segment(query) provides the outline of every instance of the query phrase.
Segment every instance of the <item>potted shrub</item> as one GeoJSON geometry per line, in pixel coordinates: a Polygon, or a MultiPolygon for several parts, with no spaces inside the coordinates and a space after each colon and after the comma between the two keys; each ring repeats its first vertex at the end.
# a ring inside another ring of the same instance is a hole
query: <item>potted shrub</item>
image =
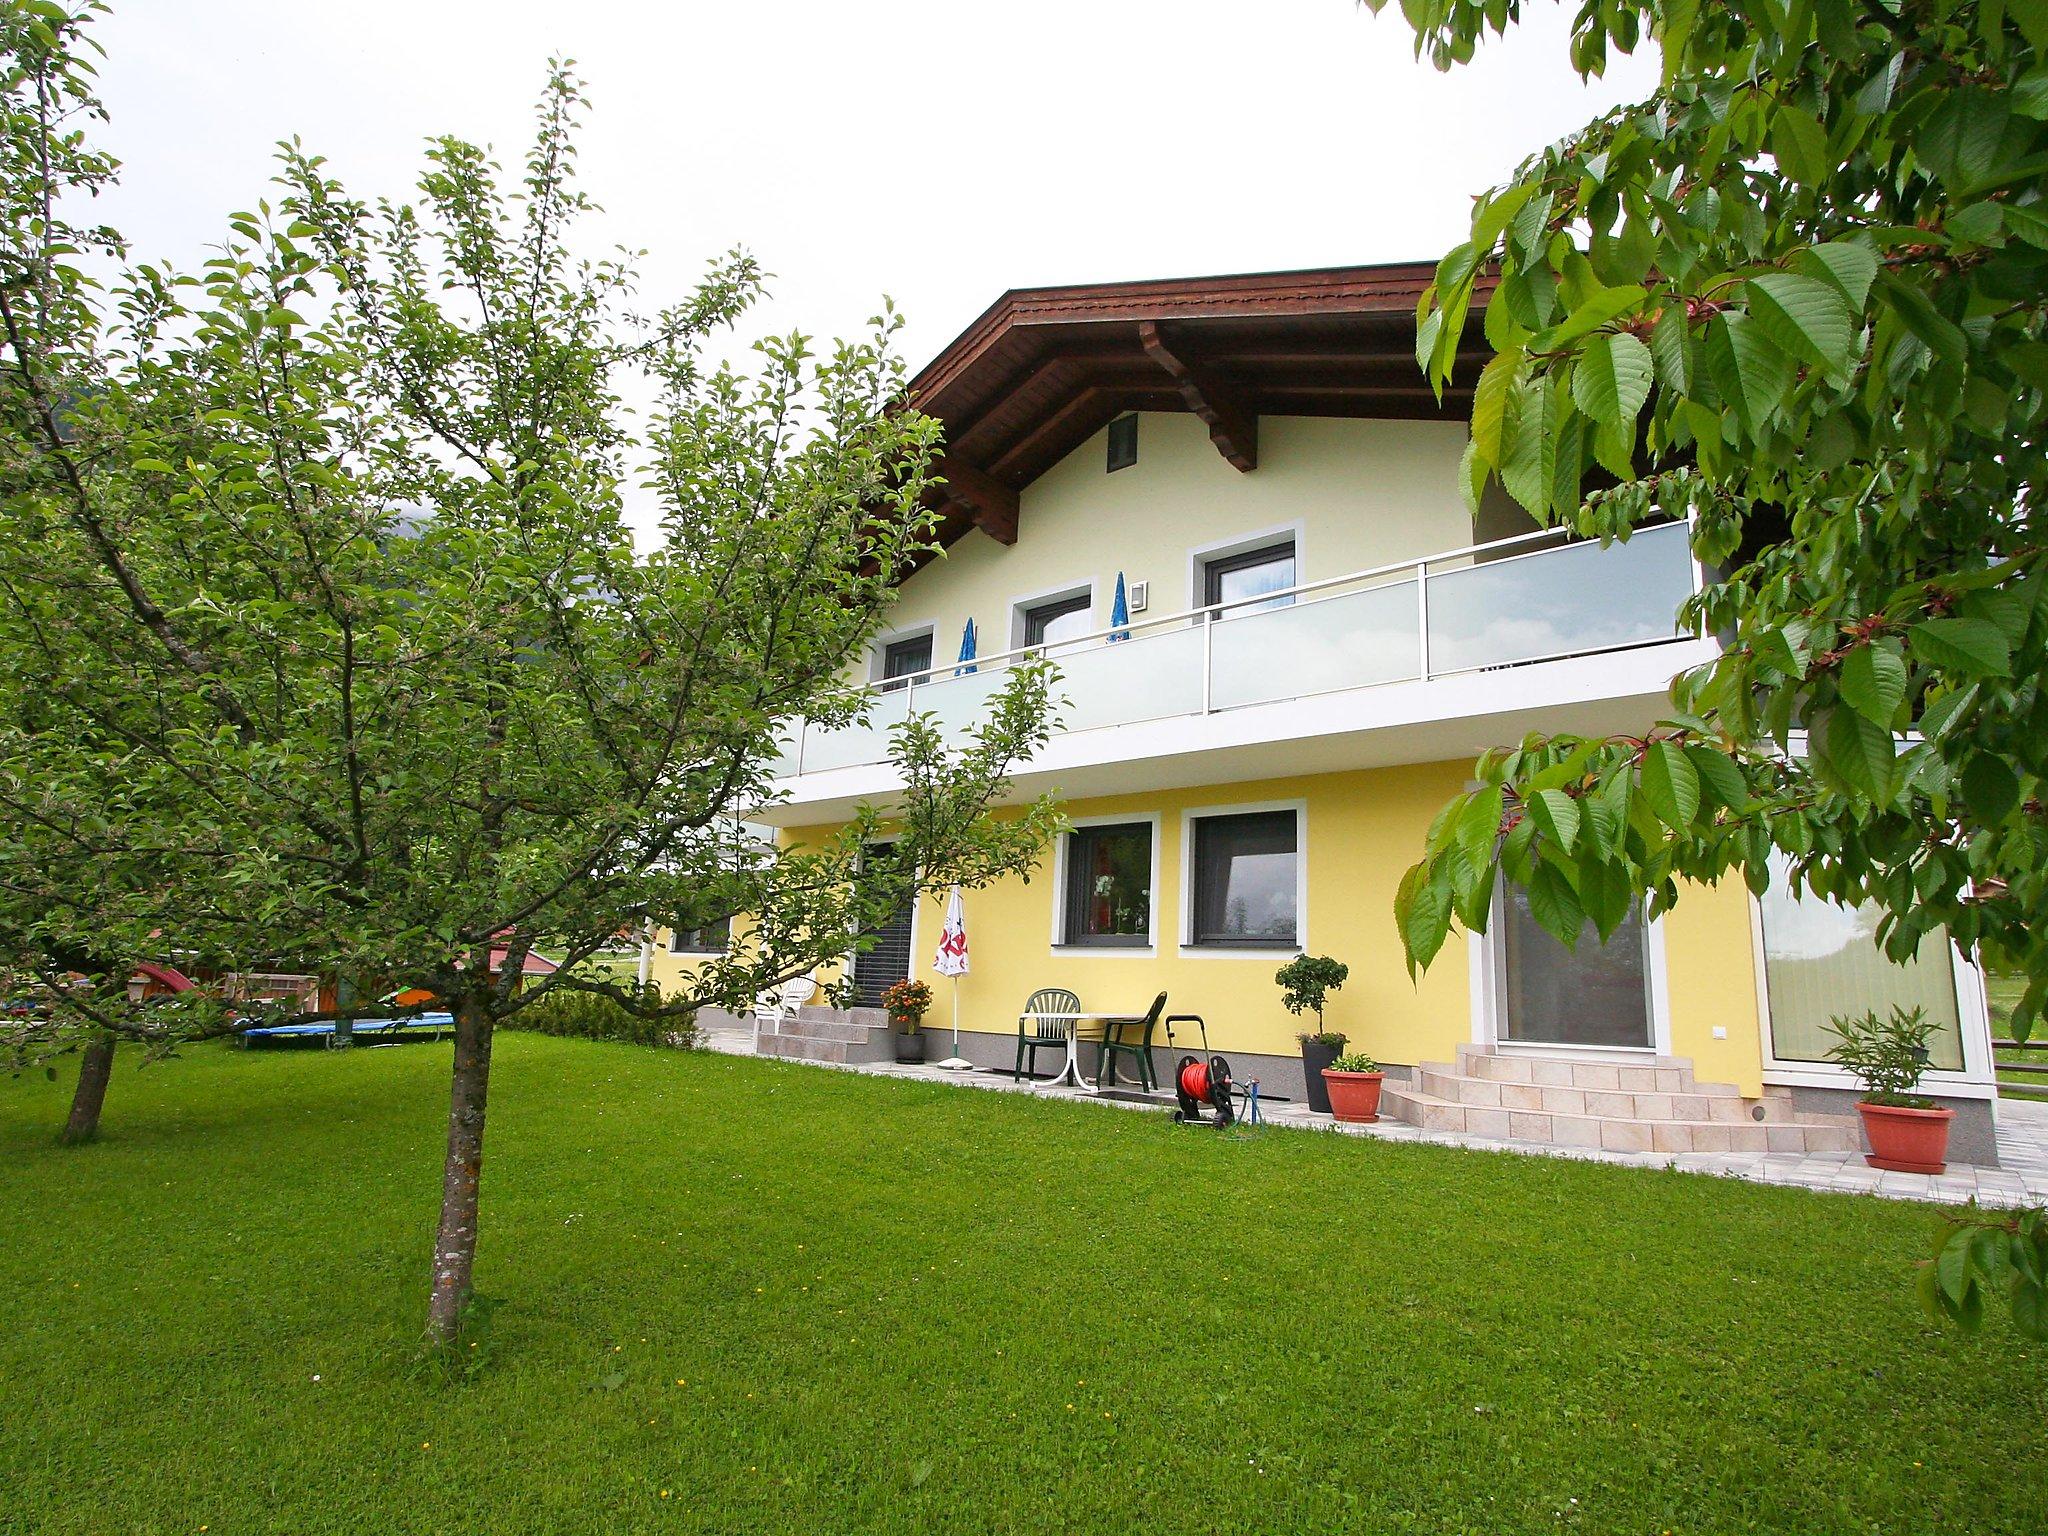
{"type": "Polygon", "coordinates": [[[1348,966],[1329,957],[1300,955],[1276,972],[1276,982],[1283,988],[1282,1004],[1293,1014],[1314,1013],[1315,1028],[1297,1034],[1302,1052],[1307,1101],[1313,1112],[1331,1113],[1331,1103],[1321,1075],[1342,1052],[1348,1037],[1324,1027],[1323,1010],[1327,993],[1340,989],[1348,976],[1348,966]]]}
{"type": "Polygon", "coordinates": [[[1871,1150],[1865,1157],[1870,1166],[1895,1171],[1932,1174],[1943,1173],[1953,1111],[1915,1093],[1929,1058],[1928,1043],[1936,1028],[1920,1008],[1894,1008],[1887,1020],[1870,1011],[1859,1018],[1843,1016],[1832,1020],[1838,1041],[1827,1056],[1853,1074],[1865,1089],[1856,1106],[1871,1150]]]}
{"type": "Polygon", "coordinates": [[[1384,1074],[1377,1062],[1361,1051],[1340,1056],[1320,1073],[1335,1117],[1339,1122],[1370,1123],[1377,1121],[1384,1074]]]}
{"type": "Polygon", "coordinates": [[[904,980],[891,985],[880,996],[894,1030],[894,1057],[898,1063],[916,1063],[925,1060],[925,1036],[920,1022],[932,1003],[932,992],[927,984],[914,980],[904,980]]]}

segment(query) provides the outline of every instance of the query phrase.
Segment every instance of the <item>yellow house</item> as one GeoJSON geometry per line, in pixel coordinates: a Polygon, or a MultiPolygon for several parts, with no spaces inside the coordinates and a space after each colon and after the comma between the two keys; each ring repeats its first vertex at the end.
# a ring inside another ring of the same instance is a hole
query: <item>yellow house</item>
{"type": "MultiPolygon", "coordinates": [[[[1505,891],[1483,938],[1457,934],[1418,982],[1408,978],[1391,910],[1398,881],[1479,751],[1530,731],[1642,731],[1664,712],[1668,679],[1715,654],[1716,640],[1677,632],[1673,614],[1702,578],[1680,524],[1605,549],[1540,530],[1495,490],[1471,513],[1458,478],[1481,339],[1440,406],[1412,359],[1415,303],[1431,269],[1414,265],[1012,291],[917,376],[911,398],[947,423],[945,553],[911,576],[869,659],[870,722],[835,732],[793,725],[778,800],[760,818],[801,839],[891,797],[887,728],[912,709],[964,728],[1019,655],[1046,654],[1058,665],[1063,706],[1053,743],[1015,775],[1019,795],[1059,791],[1074,825],[1034,873],[965,896],[971,972],[957,981],[961,1054],[981,1067],[1013,1070],[1025,1000],[1042,987],[1071,990],[1087,1012],[1144,1013],[1159,992],[1270,1098],[1308,1087],[1275,970],[1305,952],[1350,966],[1325,1022],[1389,1068],[1386,1109],[1418,1123],[1505,1138],[1655,1150],[1852,1150],[1847,1078],[1823,1059],[1832,1015],[1917,1001],[1945,1026],[1927,1086],[1958,1110],[1951,1156],[1992,1163],[1995,1095],[1981,979],[1943,942],[1906,968],[1885,963],[1872,941],[1874,914],[1725,886],[1691,889],[1661,921],[1632,920],[1606,945],[1558,946],[1505,891]]],[[[761,1040],[764,1051],[829,1060],[887,1059],[879,991],[909,974],[933,983],[944,1048],[957,984],[932,973],[943,905],[907,908],[851,966],[863,1010],[805,1013],[761,1040]]],[[[722,936],[660,932],[644,965],[665,982],[722,936]]],[[[1154,1036],[1161,1074],[1196,1038],[1154,1036]]]]}

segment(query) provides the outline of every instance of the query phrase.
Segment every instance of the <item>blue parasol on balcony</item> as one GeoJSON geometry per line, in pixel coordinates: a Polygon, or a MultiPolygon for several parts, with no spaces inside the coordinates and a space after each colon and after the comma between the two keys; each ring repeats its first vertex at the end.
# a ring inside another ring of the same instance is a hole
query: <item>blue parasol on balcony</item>
{"type": "Polygon", "coordinates": [[[974,663],[977,653],[977,634],[973,617],[968,617],[964,629],[958,659],[962,665],[956,667],[955,676],[970,673],[976,673],[978,668],[974,663]]]}
{"type": "Polygon", "coordinates": [[[1113,643],[1129,639],[1129,613],[1124,572],[1119,571],[1117,578],[1110,621],[1112,631],[1108,637],[1108,642],[1113,643]]]}

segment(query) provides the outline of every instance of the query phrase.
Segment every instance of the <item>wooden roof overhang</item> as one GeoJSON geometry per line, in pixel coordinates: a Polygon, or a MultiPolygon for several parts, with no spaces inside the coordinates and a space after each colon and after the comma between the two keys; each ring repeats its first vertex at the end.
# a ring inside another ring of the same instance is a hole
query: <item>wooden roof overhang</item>
{"type": "Polygon", "coordinates": [[[943,421],[947,439],[932,502],[943,510],[938,541],[948,546],[976,527],[1006,545],[1018,537],[1019,492],[1115,417],[1131,411],[1187,411],[1202,419],[1221,457],[1243,473],[1258,466],[1258,417],[1281,415],[1463,420],[1469,416],[1472,386],[1488,354],[1475,315],[1465,332],[1452,384],[1439,404],[1415,360],[1415,308],[1435,269],[1420,263],[1016,290],[1008,292],[918,374],[907,389],[908,402],[943,421]]]}

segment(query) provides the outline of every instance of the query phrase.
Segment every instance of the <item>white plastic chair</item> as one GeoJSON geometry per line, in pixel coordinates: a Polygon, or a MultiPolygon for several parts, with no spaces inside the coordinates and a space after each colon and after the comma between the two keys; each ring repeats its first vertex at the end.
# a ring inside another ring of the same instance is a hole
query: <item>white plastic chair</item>
{"type": "Polygon", "coordinates": [[[818,991],[818,984],[810,975],[801,975],[785,981],[780,988],[780,1001],[789,1016],[799,1015],[802,1006],[811,1001],[818,991]]]}
{"type": "Polygon", "coordinates": [[[754,1032],[754,1048],[757,1055],[764,1023],[772,1033],[778,1030],[786,1012],[776,992],[771,990],[757,994],[753,1010],[754,1032]]]}

